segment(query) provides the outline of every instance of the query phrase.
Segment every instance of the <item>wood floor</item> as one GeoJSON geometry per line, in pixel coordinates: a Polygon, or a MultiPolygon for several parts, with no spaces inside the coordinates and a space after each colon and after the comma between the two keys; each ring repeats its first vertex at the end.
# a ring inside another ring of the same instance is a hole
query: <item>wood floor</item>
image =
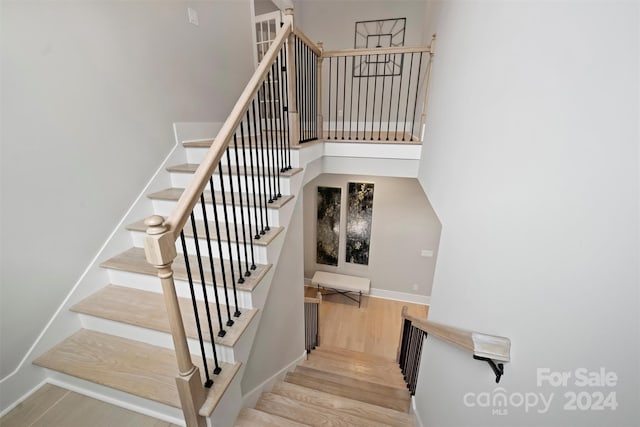
{"type": "MultiPolygon", "coordinates": [[[[360,309],[358,304],[340,295],[325,295],[320,306],[319,341],[321,345],[347,349],[366,353],[383,357],[387,359],[395,359],[401,332],[401,311],[403,306],[407,305],[409,314],[420,317],[426,318],[428,314],[428,306],[379,298],[363,296],[360,309]]],[[[305,296],[315,296],[317,292],[316,288],[306,287],[305,296]]]]}
{"type": "Polygon", "coordinates": [[[115,427],[177,427],[176,425],[108,404],[50,384],[46,384],[11,411],[0,419],[0,427],[115,427]]]}

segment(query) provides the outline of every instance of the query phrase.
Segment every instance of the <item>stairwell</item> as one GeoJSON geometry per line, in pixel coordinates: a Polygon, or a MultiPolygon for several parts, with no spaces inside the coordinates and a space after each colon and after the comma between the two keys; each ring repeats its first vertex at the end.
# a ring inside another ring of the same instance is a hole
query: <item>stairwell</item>
{"type": "Polygon", "coordinates": [[[395,361],[369,354],[342,349],[320,346],[309,355],[308,359],[287,374],[284,380],[275,384],[271,391],[263,394],[254,409],[243,409],[236,423],[236,427],[261,426],[368,426],[414,426],[413,416],[409,414],[410,396],[399,368],[395,361]]]}
{"type": "MultiPolygon", "coordinates": [[[[102,393],[107,388],[127,393],[120,398],[139,398],[153,403],[140,405],[173,419],[182,419],[181,406],[175,379],[178,373],[169,320],[156,268],[148,263],[143,249],[146,226],[141,219],[126,226],[133,246],[101,263],[101,267],[108,271],[111,282],[74,305],[69,309],[80,317],[82,328],[34,360],[34,364],[47,369],[54,378],[102,393]]],[[[203,328],[203,341],[210,342],[214,339],[221,372],[212,376],[213,383],[200,410],[200,415],[214,419],[216,425],[231,425],[242,403],[239,385],[242,365],[247,362],[256,330],[259,310],[264,304],[273,276],[273,264],[277,262],[295,196],[301,187],[301,168],[293,168],[280,174],[281,191],[288,192],[268,206],[270,229],[255,242],[256,269],[236,287],[239,317],[234,317],[233,294],[226,295],[222,287],[221,266],[225,266],[228,276],[231,272],[229,243],[235,244],[235,233],[222,231],[223,245],[211,244],[216,249],[213,261],[218,288],[213,287],[209,258],[202,255],[207,296],[213,313],[217,312],[213,303],[216,292],[221,301],[229,303],[230,307],[221,304],[223,323],[227,318],[224,313],[231,313],[233,326],[224,326],[226,334],[220,337],[218,322],[213,319],[211,335],[203,328]],[[225,393],[230,394],[233,408],[224,408],[225,415],[215,416],[214,411],[225,393]]],[[[202,359],[199,355],[198,330],[190,296],[188,274],[196,285],[201,283],[199,271],[192,266],[188,272],[178,240],[176,247],[178,254],[173,264],[174,278],[185,330],[193,362],[204,372],[202,359]]],[[[170,174],[173,187],[149,193],[147,197],[153,201],[154,212],[148,214],[169,215],[196,168],[197,162],[167,166],[165,173],[170,174]]],[[[185,157],[192,160],[202,158],[211,141],[184,142],[185,157]]],[[[200,323],[206,326],[204,292],[196,286],[200,323]]],[[[217,194],[215,207],[210,194],[205,194],[207,209],[226,209],[220,204],[221,194],[217,194]]],[[[188,247],[194,246],[194,229],[190,224],[184,228],[188,247]]],[[[195,234],[202,240],[204,220],[195,221],[195,234]]],[[[209,372],[214,365],[211,352],[207,350],[209,372]]],[[[228,169],[224,164],[223,175],[229,180],[228,169]]],[[[232,174],[244,166],[232,165],[232,174]]],[[[208,228],[213,229],[217,225],[209,220],[208,228]]],[[[241,251],[241,263],[246,262],[241,251]]]]}

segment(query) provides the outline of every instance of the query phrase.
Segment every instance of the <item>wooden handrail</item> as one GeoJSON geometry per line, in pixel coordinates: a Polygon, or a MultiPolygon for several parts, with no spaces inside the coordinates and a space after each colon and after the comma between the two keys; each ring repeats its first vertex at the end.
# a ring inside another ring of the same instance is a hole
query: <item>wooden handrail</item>
{"type": "Polygon", "coordinates": [[[316,55],[316,56],[321,57],[322,55],[322,51],[320,47],[318,47],[316,43],[312,41],[311,40],[307,35],[298,28],[296,27],[293,31],[295,35],[309,47],[316,55]]]}
{"type": "Polygon", "coordinates": [[[362,49],[348,49],[329,51],[322,51],[322,58],[333,57],[341,57],[356,56],[371,55],[394,54],[411,53],[428,52],[432,51],[430,46],[414,46],[412,47],[396,47],[384,48],[362,49]]]}
{"type": "Polygon", "coordinates": [[[411,321],[412,325],[420,329],[430,335],[460,347],[470,352],[475,356],[490,359],[501,362],[510,362],[510,342],[509,338],[481,333],[458,328],[433,322],[423,318],[419,318],[408,314],[404,309],[401,317],[411,321]]]}
{"type": "Polygon", "coordinates": [[[305,303],[311,303],[320,304],[322,301],[322,296],[321,292],[317,292],[317,297],[305,297],[304,300],[305,303]]]}
{"type": "Polygon", "coordinates": [[[165,223],[169,231],[173,233],[174,241],[178,238],[189,216],[208,182],[209,178],[214,172],[245,113],[267,75],[293,28],[291,15],[285,15],[284,24],[278,31],[274,40],[241,95],[208,151],[204,160],[200,164],[195,173],[190,185],[186,188],[179,199],[175,208],[165,223]]]}

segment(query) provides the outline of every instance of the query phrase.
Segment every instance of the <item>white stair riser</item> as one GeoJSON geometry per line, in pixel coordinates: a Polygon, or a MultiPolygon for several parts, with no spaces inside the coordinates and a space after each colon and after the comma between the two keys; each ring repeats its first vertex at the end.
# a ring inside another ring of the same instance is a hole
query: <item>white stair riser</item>
{"type": "MultiPolygon", "coordinates": [[[[254,238],[253,253],[253,260],[250,249],[250,241],[247,230],[247,249],[249,262],[254,262],[260,264],[268,264],[267,253],[267,247],[256,245],[254,238]]],[[[217,241],[211,240],[211,246],[213,258],[229,260],[229,246],[227,241],[221,241],[222,253],[220,254],[219,246],[217,241]]],[[[133,245],[137,247],[143,247],[146,236],[145,232],[131,231],[133,245]]],[[[206,239],[198,237],[199,247],[202,255],[209,257],[209,251],[206,239]]],[[[190,254],[196,254],[195,245],[195,240],[190,237],[186,237],[185,242],[187,246],[187,252],[190,254]]],[[[237,260],[237,246],[235,242],[231,242],[231,255],[233,260],[237,260]]],[[[178,253],[183,255],[183,249],[180,239],[178,239],[175,246],[178,253]]],[[[244,244],[240,244],[240,259],[245,262],[244,244]]],[[[238,231],[242,243],[242,232],[240,226],[238,231]]],[[[215,229],[210,230],[212,237],[215,236],[215,229]]],[[[232,234],[235,234],[232,227],[232,234]]]]}
{"type": "MultiPolygon", "coordinates": [[[[240,222],[241,216],[244,213],[246,222],[248,225],[247,214],[250,212],[252,224],[256,221],[253,219],[257,216],[261,226],[263,221],[261,218],[268,222],[269,226],[279,226],[279,217],[277,209],[266,208],[266,210],[252,207],[246,208],[242,208],[230,205],[230,200],[227,200],[227,205],[226,207],[228,223],[234,223],[234,218],[233,213],[235,209],[236,221],[240,222]]],[[[176,201],[160,200],[153,200],[154,214],[167,217],[171,215],[176,205],[176,201]]],[[[205,203],[207,218],[210,222],[215,220],[212,204],[205,203]]],[[[224,215],[225,209],[222,205],[216,204],[218,216],[218,221],[222,223],[225,219],[224,215]]],[[[194,212],[196,219],[204,219],[201,207],[199,203],[194,212]]]]}
{"type": "MultiPolygon", "coordinates": [[[[230,163],[226,154],[221,157],[221,164],[244,165],[246,159],[246,164],[251,164],[252,158],[254,164],[263,167],[272,167],[276,164],[283,166],[289,166],[289,157],[293,163],[295,150],[291,150],[291,155],[288,151],[283,155],[282,150],[258,150],[257,153],[255,148],[251,149],[251,155],[248,148],[243,149],[238,147],[238,160],[236,161],[235,155],[232,150],[230,163]],[[245,155],[243,159],[243,150],[245,155]]],[[[188,163],[200,164],[205,159],[208,148],[188,147],[185,149],[188,163]]]]}
{"type": "Polygon", "coordinates": [[[181,409],[150,400],[109,387],[101,385],[56,371],[48,370],[48,382],[59,386],[100,400],[118,406],[134,411],[138,412],[179,425],[183,425],[184,415],[181,409]]]}
{"type": "MultiPolygon", "coordinates": [[[[79,314],[84,328],[136,341],[143,342],[147,344],[169,349],[174,349],[174,345],[172,339],[171,334],[163,332],[92,316],[84,314],[79,314]]],[[[233,363],[236,361],[233,348],[216,344],[216,352],[219,361],[233,363]]],[[[195,356],[201,354],[200,346],[198,340],[191,338],[187,338],[190,353],[195,356]]],[[[208,358],[213,359],[213,351],[210,341],[205,341],[204,345],[205,349],[205,353],[208,358]]],[[[203,334],[209,339],[209,330],[208,325],[202,325],[203,334]]],[[[212,313],[212,322],[218,322],[214,312],[212,313]]]]}
{"type": "MultiPolygon", "coordinates": [[[[262,174],[259,178],[257,175],[252,179],[252,175],[247,175],[246,183],[242,173],[240,181],[240,187],[243,193],[243,199],[248,192],[253,202],[254,187],[257,189],[256,193],[261,194],[277,193],[278,188],[281,194],[286,195],[290,194],[290,183],[288,177],[282,176],[278,179],[276,174],[275,181],[273,177],[266,177],[263,179],[262,174]],[[279,182],[279,188],[275,187],[279,182]]],[[[180,172],[170,172],[172,186],[179,188],[186,188],[191,182],[193,178],[193,174],[180,172]]],[[[223,174],[223,182],[225,191],[230,191],[231,185],[228,174],[223,174]]],[[[218,175],[216,174],[213,180],[214,184],[215,191],[222,191],[222,186],[218,175]]],[[[232,183],[234,192],[238,192],[238,177],[234,173],[232,183]]],[[[255,203],[260,203],[257,199],[255,203]]],[[[207,189],[210,189],[208,184],[207,189]]]]}
{"type": "MultiPolygon", "coordinates": [[[[136,289],[161,293],[162,291],[160,279],[154,276],[123,271],[109,269],[108,273],[111,283],[115,285],[126,286],[136,289]]],[[[238,305],[240,310],[245,309],[254,308],[253,303],[253,293],[239,289],[237,289],[238,305]]],[[[191,298],[191,295],[188,282],[180,280],[174,280],[177,296],[185,298],[191,298]]],[[[197,300],[204,300],[201,283],[194,283],[194,292],[197,300]]],[[[229,304],[232,309],[232,314],[235,306],[232,287],[229,284],[227,291],[229,304]]],[[[218,293],[218,297],[221,304],[227,304],[222,285],[215,288],[218,293]]],[[[209,302],[214,304],[215,298],[213,286],[206,286],[206,290],[209,302]]],[[[227,278],[230,282],[231,276],[227,270],[227,278]]],[[[237,276],[237,271],[233,273],[237,276]]],[[[257,288],[261,288],[260,284],[257,288]]]]}

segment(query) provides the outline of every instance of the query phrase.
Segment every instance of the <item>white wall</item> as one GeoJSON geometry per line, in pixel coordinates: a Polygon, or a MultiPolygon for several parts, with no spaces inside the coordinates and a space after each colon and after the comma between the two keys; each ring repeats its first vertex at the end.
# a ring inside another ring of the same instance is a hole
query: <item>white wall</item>
{"type": "Polygon", "coordinates": [[[174,143],[172,123],[182,121],[224,121],[253,70],[249,0],[122,2],[105,1],[79,2],[2,1],[0,14],[1,72],[1,178],[2,208],[0,328],[0,378],[12,372],[53,313],[174,143]],[[199,27],[187,23],[187,4],[199,12],[199,27]]]}
{"type": "Polygon", "coordinates": [[[438,33],[427,131],[419,177],[443,225],[429,317],[434,321],[509,337],[512,341],[511,361],[499,386],[518,404],[518,393],[554,394],[549,410],[544,414],[509,403],[506,415],[492,415],[492,407],[468,407],[462,402],[465,393],[497,393],[489,367],[452,346],[428,338],[424,349],[416,402],[423,425],[435,426],[635,426],[639,425],[640,341],[639,318],[639,192],[638,121],[639,79],[638,3],[629,1],[517,1],[474,2],[452,0],[430,3],[424,27],[438,33]],[[617,394],[617,410],[563,410],[570,393],[586,393],[583,403],[596,392],[617,394]],[[577,368],[615,372],[618,380],[615,386],[581,387],[575,383],[577,368]],[[554,388],[536,381],[538,368],[571,372],[567,385],[554,388]]]}
{"type": "Polygon", "coordinates": [[[304,276],[310,279],[317,270],[366,277],[371,280],[371,287],[388,291],[425,296],[431,295],[433,276],[438,250],[441,226],[422,189],[416,179],[373,176],[322,174],[304,187],[304,276]],[[359,265],[345,262],[346,248],[347,194],[349,182],[374,182],[374,194],[369,265],[359,265]],[[316,264],[317,190],[318,186],[342,187],[340,227],[338,267],[316,264]],[[433,251],[433,257],[429,258],[420,256],[423,249],[433,251]],[[418,289],[413,289],[413,284],[418,285],[418,289]]]}
{"type": "Polygon", "coordinates": [[[304,319],[303,252],[303,216],[302,198],[297,197],[294,211],[286,231],[285,239],[266,301],[259,315],[259,324],[251,354],[247,362],[241,385],[243,395],[247,394],[281,370],[299,358],[304,352],[304,319]]]}

